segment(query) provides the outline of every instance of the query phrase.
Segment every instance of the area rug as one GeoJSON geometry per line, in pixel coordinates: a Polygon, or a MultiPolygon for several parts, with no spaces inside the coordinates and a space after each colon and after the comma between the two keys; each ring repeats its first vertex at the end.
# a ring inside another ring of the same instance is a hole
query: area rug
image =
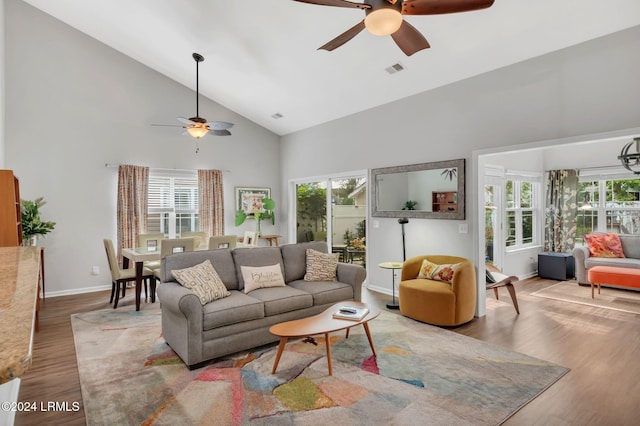
{"type": "Polygon", "coordinates": [[[640,292],[629,290],[617,289],[605,287],[601,287],[601,294],[597,294],[597,287],[594,291],[595,298],[591,299],[591,286],[586,286],[578,285],[576,280],[568,280],[537,291],[530,295],[556,300],[603,308],[636,314],[640,314],[640,292]]]}
{"type": "Polygon", "coordinates": [[[276,346],[270,345],[215,361],[191,372],[166,344],[161,335],[159,309],[138,311],[117,308],[73,315],[72,321],[84,407],[88,425],[185,425],[190,424],[251,425],[311,425],[324,424],[359,425],[415,424],[462,425],[500,424],[568,372],[567,368],[387,312],[369,323],[378,356],[373,356],[362,327],[354,327],[347,339],[343,333],[331,334],[333,375],[328,375],[324,338],[316,337],[314,343],[297,340],[288,343],[275,374],[271,374],[276,346]]]}

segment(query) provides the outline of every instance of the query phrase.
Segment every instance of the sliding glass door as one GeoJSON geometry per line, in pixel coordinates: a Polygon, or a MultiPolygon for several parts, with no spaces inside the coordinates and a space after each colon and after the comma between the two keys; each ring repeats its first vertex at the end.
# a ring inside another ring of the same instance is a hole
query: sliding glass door
{"type": "Polygon", "coordinates": [[[365,265],[366,261],[366,225],[367,197],[366,172],[362,171],[318,178],[301,179],[292,182],[292,186],[295,196],[295,230],[296,242],[317,241],[326,241],[333,252],[338,253],[341,261],[357,263],[365,265]]]}

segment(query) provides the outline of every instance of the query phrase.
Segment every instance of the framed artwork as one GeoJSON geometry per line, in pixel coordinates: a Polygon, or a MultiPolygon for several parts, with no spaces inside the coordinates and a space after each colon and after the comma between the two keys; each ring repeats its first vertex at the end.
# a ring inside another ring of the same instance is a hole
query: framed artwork
{"type": "Polygon", "coordinates": [[[254,216],[254,211],[262,211],[262,198],[271,198],[270,193],[270,188],[261,188],[239,187],[235,187],[236,205],[236,210],[243,210],[248,217],[253,218],[254,216]]]}

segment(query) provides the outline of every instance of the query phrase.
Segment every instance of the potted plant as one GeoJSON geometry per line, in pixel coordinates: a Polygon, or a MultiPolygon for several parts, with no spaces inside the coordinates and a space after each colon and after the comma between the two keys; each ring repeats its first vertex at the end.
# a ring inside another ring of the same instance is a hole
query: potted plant
{"type": "Polygon", "coordinates": [[[23,245],[37,245],[37,236],[43,236],[52,231],[57,223],[50,221],[42,221],[40,214],[40,208],[46,203],[42,196],[32,201],[28,200],[21,200],[21,217],[23,240],[23,245]]]}
{"type": "Polygon", "coordinates": [[[418,203],[417,201],[412,200],[407,200],[402,208],[402,210],[415,210],[418,203]]]}
{"type": "MultiPolygon", "coordinates": [[[[275,204],[274,200],[270,198],[262,198],[262,205],[260,210],[255,210],[252,212],[257,224],[256,229],[257,236],[260,236],[261,226],[261,221],[267,219],[271,220],[272,225],[275,225],[275,211],[274,213],[275,204]]],[[[235,222],[235,226],[239,226],[243,224],[248,217],[247,213],[243,210],[238,210],[236,214],[235,222]]]]}

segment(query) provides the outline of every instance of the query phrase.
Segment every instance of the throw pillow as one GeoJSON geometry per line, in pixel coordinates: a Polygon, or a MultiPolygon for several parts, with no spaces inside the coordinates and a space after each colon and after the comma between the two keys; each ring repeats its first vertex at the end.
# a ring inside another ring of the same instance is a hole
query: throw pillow
{"type": "Polygon", "coordinates": [[[440,265],[433,263],[426,259],[424,259],[419,272],[418,278],[423,278],[435,280],[450,283],[452,282],[455,270],[460,266],[460,263],[454,264],[444,264],[440,265]]]}
{"type": "Polygon", "coordinates": [[[201,263],[189,268],[171,271],[178,282],[183,286],[193,291],[199,297],[202,306],[212,301],[226,297],[231,294],[226,287],[208,259],[201,263]]]}
{"type": "Polygon", "coordinates": [[[306,249],[306,272],[304,276],[304,281],[335,281],[336,279],[338,259],[339,254],[330,254],[311,249],[306,249]]]}
{"type": "Polygon", "coordinates": [[[604,234],[586,234],[585,237],[589,250],[591,257],[612,258],[625,258],[619,235],[615,233],[608,233],[604,234]]]}
{"type": "Polygon", "coordinates": [[[275,287],[285,286],[285,282],[283,277],[281,268],[279,264],[274,265],[259,267],[241,266],[241,271],[244,282],[244,292],[247,293],[260,288],[275,287]]]}

